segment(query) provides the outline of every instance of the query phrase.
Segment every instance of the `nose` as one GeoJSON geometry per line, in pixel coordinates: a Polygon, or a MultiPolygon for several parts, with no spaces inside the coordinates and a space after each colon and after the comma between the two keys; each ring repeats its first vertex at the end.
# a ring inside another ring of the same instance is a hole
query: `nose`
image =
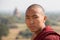
{"type": "Polygon", "coordinates": [[[29,22],[32,24],[34,24],[34,21],[32,20],[29,22]]]}

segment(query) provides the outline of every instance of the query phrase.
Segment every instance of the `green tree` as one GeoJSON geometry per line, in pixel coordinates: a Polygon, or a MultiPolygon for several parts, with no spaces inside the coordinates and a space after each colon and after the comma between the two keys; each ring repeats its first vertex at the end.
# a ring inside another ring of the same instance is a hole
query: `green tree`
{"type": "Polygon", "coordinates": [[[0,24],[0,40],[3,40],[1,39],[2,37],[3,36],[7,36],[9,32],[8,28],[6,24],[0,24]]]}
{"type": "Polygon", "coordinates": [[[45,25],[51,25],[51,21],[47,19],[45,23],[45,25]]]}

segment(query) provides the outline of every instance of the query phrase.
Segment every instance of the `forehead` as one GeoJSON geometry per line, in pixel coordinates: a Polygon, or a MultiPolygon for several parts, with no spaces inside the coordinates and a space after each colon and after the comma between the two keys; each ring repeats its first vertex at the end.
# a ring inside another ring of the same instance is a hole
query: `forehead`
{"type": "Polygon", "coordinates": [[[44,13],[42,9],[43,8],[39,8],[35,7],[37,8],[31,8],[26,11],[26,15],[33,15],[34,13],[34,15],[38,14],[42,15],[44,13]]]}

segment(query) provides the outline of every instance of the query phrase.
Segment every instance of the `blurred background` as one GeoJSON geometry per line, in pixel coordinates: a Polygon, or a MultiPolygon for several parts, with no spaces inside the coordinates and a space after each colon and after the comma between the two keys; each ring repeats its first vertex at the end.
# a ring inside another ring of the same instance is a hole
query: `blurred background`
{"type": "Polygon", "coordinates": [[[0,0],[0,40],[31,40],[32,33],[30,31],[25,23],[25,14],[26,10],[28,7],[29,6],[32,4],[37,4],[42,5],[45,10],[45,13],[48,18],[46,22],[46,26],[47,25],[53,26],[52,27],[54,30],[55,31],[60,34],[60,0],[0,0]]]}

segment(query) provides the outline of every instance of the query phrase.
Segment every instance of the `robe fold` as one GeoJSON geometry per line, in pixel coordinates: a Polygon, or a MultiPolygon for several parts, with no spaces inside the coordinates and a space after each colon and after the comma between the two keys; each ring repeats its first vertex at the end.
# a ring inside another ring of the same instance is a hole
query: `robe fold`
{"type": "Polygon", "coordinates": [[[47,26],[39,33],[38,34],[34,39],[35,40],[59,40],[60,36],[60,35],[53,31],[53,29],[49,26],[47,26]]]}

